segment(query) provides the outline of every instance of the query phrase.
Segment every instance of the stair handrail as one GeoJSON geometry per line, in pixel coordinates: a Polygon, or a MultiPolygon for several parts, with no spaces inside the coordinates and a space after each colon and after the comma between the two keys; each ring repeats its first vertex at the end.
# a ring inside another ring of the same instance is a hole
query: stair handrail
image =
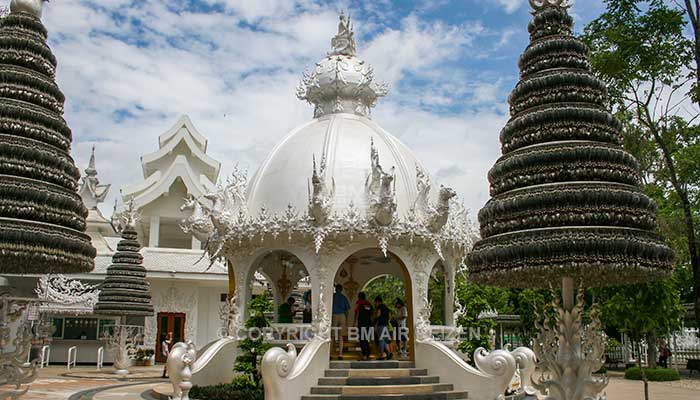
{"type": "Polygon", "coordinates": [[[70,370],[71,366],[76,367],[77,361],[77,346],[73,346],[68,349],[68,352],[67,369],[70,370]]]}
{"type": "Polygon", "coordinates": [[[40,362],[40,367],[42,370],[45,366],[47,367],[49,366],[50,358],[50,345],[45,345],[41,347],[40,362]]]}

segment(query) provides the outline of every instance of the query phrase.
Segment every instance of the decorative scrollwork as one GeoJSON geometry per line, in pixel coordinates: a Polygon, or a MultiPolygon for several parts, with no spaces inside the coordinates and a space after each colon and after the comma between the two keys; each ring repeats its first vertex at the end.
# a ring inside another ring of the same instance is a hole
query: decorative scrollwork
{"type": "Polygon", "coordinates": [[[529,3],[532,8],[537,11],[546,7],[552,7],[550,6],[559,7],[569,7],[570,5],[568,0],[529,0],[529,3]]]}
{"type": "Polygon", "coordinates": [[[582,316],[585,304],[583,287],[580,286],[574,307],[568,312],[561,304],[561,299],[553,293],[553,307],[556,314],[555,321],[551,321],[546,313],[543,319],[538,316],[537,326],[538,332],[534,345],[534,351],[539,361],[537,365],[542,373],[532,385],[542,393],[549,393],[545,400],[604,400],[607,396],[599,394],[608,384],[608,377],[594,377],[593,373],[601,368],[604,362],[605,338],[600,329],[600,321],[596,309],[589,313],[591,323],[585,330],[582,326],[582,316]]]}
{"type": "Polygon", "coordinates": [[[516,371],[516,362],[514,357],[507,350],[494,350],[489,353],[486,349],[479,347],[474,353],[474,362],[478,369],[487,374],[500,377],[507,377],[509,381],[510,379],[516,371]]]}
{"type": "Polygon", "coordinates": [[[75,279],[71,279],[63,275],[55,275],[50,274],[41,276],[34,291],[39,299],[43,301],[46,307],[50,310],[55,306],[61,307],[65,312],[65,306],[69,306],[76,312],[83,311],[87,313],[92,313],[92,310],[97,302],[99,293],[98,285],[89,285],[75,279]]]}

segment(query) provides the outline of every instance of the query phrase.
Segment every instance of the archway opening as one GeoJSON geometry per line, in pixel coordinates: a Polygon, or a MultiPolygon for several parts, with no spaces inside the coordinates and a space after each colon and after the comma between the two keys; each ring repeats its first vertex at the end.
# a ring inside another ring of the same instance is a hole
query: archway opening
{"type": "Polygon", "coordinates": [[[268,253],[256,262],[250,272],[247,304],[256,297],[263,297],[270,301],[271,305],[266,317],[274,324],[298,324],[311,322],[311,288],[309,274],[304,264],[294,254],[280,250],[268,253]]]}
{"type": "Polygon", "coordinates": [[[334,296],[333,324],[335,328],[332,335],[333,343],[330,358],[357,359],[382,359],[388,357],[406,359],[413,359],[414,351],[413,332],[413,307],[411,279],[407,268],[399,257],[391,253],[384,257],[380,249],[371,248],[358,251],[345,259],[336,273],[333,284],[342,286],[342,294],[348,301],[350,308],[344,321],[339,321],[338,315],[342,310],[338,306],[339,300],[334,296]],[[371,320],[366,319],[370,308],[371,320]],[[360,299],[360,293],[364,294],[364,299],[360,299]],[[342,336],[342,348],[340,344],[342,336]]]}

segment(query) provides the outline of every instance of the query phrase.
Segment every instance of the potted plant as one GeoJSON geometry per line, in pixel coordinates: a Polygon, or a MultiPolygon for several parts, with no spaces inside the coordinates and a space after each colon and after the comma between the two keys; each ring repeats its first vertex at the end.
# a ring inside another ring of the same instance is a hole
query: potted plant
{"type": "Polygon", "coordinates": [[[148,366],[153,365],[153,357],[155,353],[154,349],[148,348],[138,348],[133,354],[133,358],[135,361],[135,365],[140,366],[148,366]]]}

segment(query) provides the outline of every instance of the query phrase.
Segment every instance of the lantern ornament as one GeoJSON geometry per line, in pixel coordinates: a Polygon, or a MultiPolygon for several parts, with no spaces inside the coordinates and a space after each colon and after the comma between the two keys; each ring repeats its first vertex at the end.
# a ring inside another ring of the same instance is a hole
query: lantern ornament
{"type": "Polygon", "coordinates": [[[562,284],[562,296],[554,302],[557,318],[542,325],[535,347],[541,372],[537,387],[552,399],[569,400],[598,399],[607,382],[591,376],[603,363],[604,339],[600,331],[596,311],[590,314],[591,323],[586,331],[582,329],[583,287],[628,284],[666,277],[671,273],[674,255],[656,232],[656,203],[641,191],[639,168],[636,159],[622,148],[621,123],[606,109],[607,93],[605,84],[591,73],[587,46],[572,35],[573,20],[563,0],[531,0],[533,18],[528,28],[532,41],[519,59],[521,78],[509,98],[511,118],[501,132],[502,156],[489,172],[492,199],[478,212],[482,239],[476,243],[469,257],[470,278],[478,283],[508,287],[545,287],[562,284]],[[575,300],[575,287],[578,282],[581,288],[575,300]]]}

